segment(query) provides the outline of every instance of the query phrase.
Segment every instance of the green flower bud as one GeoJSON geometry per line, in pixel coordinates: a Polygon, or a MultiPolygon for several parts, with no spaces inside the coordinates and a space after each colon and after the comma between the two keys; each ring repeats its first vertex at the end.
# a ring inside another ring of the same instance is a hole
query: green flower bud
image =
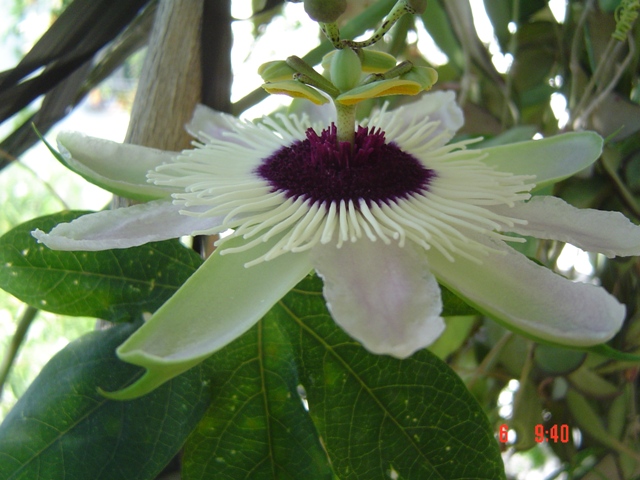
{"type": "Polygon", "coordinates": [[[400,79],[413,81],[420,84],[423,90],[430,90],[432,86],[436,83],[438,78],[438,74],[436,70],[430,67],[421,67],[413,66],[413,68],[407,73],[400,75],[400,79]]]}
{"type": "Polygon", "coordinates": [[[265,82],[273,82],[285,80],[291,80],[296,72],[295,69],[288,65],[286,61],[272,61],[262,64],[258,69],[259,74],[265,82]]]}
{"type": "Polygon", "coordinates": [[[356,86],[360,80],[362,72],[361,63],[358,54],[348,47],[337,51],[333,56],[330,67],[330,77],[333,84],[342,92],[349,90],[356,86]]]}
{"type": "Polygon", "coordinates": [[[346,9],[347,5],[346,0],[304,0],[304,7],[307,14],[315,21],[322,23],[334,23],[338,18],[346,9]]]}
{"type": "Polygon", "coordinates": [[[396,66],[396,58],[389,54],[380,51],[361,49],[362,57],[362,70],[367,73],[382,73],[388,71],[396,66]]]}
{"type": "Polygon", "coordinates": [[[322,67],[325,73],[325,76],[328,76],[328,72],[330,71],[333,58],[338,51],[339,50],[333,50],[323,56],[321,63],[321,67],[322,67]]]}
{"type": "Polygon", "coordinates": [[[413,14],[421,14],[425,12],[427,5],[427,0],[405,0],[406,5],[409,12],[413,14]]]}

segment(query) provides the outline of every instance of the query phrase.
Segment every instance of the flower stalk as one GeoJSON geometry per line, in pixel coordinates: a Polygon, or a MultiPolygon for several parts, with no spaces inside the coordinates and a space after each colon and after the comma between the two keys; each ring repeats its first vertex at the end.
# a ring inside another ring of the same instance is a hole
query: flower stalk
{"type": "Polygon", "coordinates": [[[338,143],[344,142],[348,142],[353,146],[355,138],[356,104],[352,105],[344,105],[338,102],[334,102],[337,114],[336,118],[337,138],[338,143]]]}

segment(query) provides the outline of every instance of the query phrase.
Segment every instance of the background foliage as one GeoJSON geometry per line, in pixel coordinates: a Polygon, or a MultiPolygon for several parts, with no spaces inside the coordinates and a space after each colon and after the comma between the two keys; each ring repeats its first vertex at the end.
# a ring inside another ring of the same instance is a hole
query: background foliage
{"type": "MultiPolygon", "coordinates": [[[[41,229],[77,213],[62,213],[21,223],[65,208],[65,191],[53,192],[45,182],[30,196],[11,194],[17,173],[33,178],[21,156],[36,140],[31,121],[44,133],[90,94],[113,92],[113,76],[136,74],[155,16],[157,1],[120,2],[76,0],[54,6],[51,27],[15,67],[0,74],[0,114],[7,136],[0,144],[1,192],[0,287],[27,304],[21,319],[14,309],[14,332],[0,378],[3,384],[31,322],[43,311],[88,316],[119,323],[108,330],[90,333],[58,353],[41,372],[0,427],[0,477],[5,478],[63,478],[148,479],[181,471],[182,478],[538,478],[631,479],[639,477],[637,363],[590,353],[539,346],[481,317],[451,294],[445,296],[448,330],[433,347],[404,361],[369,355],[334,325],[323,306],[320,280],[308,277],[247,334],[203,363],[150,395],[131,402],[106,401],[95,389],[116,390],[141,373],[116,359],[113,349],[136,327],[143,313],[157,308],[200,263],[199,256],[173,241],[128,250],[91,255],[43,251],[27,233],[37,224],[41,229]],[[569,441],[536,442],[536,427],[569,426],[569,441]],[[172,281],[158,285],[158,274],[172,281]]],[[[608,139],[603,155],[594,169],[555,186],[554,194],[577,206],[619,211],[640,222],[640,93],[638,85],[638,23],[612,40],[617,21],[633,21],[632,10],[619,12],[619,0],[516,0],[458,1],[430,0],[424,16],[403,18],[379,46],[398,57],[438,68],[440,88],[456,90],[467,120],[461,135],[484,135],[487,143],[504,143],[576,129],[594,129],[608,139]],[[495,38],[477,27],[482,2],[495,38]]],[[[605,261],[550,241],[528,242],[522,251],[545,265],[577,280],[599,283],[627,305],[628,319],[612,346],[623,352],[639,351],[638,294],[639,263],[636,258],[605,261]]],[[[253,0],[253,17],[234,23],[248,25],[259,43],[266,42],[269,29],[302,5],[253,0]]],[[[342,33],[352,37],[375,25],[395,2],[351,0],[342,33]]],[[[212,54],[229,58],[227,43],[205,41],[203,102],[213,104],[211,91],[231,80],[206,68],[212,54]]],[[[238,115],[265,98],[259,88],[232,103],[226,93],[226,108],[238,115]]],[[[322,42],[305,57],[316,64],[329,47],[322,42]]],[[[11,390],[23,394],[25,384],[15,375],[8,380],[11,390]]],[[[44,329],[57,333],[56,319],[47,316],[44,329]]],[[[289,55],[286,43],[277,46],[276,59],[289,55]]],[[[205,16],[203,26],[222,21],[205,16]]]]}

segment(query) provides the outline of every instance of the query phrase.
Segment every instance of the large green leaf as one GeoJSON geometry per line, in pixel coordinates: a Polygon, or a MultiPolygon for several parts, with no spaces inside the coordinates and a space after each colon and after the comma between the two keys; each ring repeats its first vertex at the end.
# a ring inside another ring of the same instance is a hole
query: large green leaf
{"type": "Polygon", "coordinates": [[[199,367],[177,377],[148,395],[137,400],[125,402],[107,400],[97,392],[98,386],[107,390],[117,390],[127,385],[141,373],[141,369],[118,360],[113,350],[136,328],[135,324],[122,324],[105,331],[91,333],[66,347],[49,362],[0,427],[0,478],[7,480],[132,480],[153,479],[175,455],[204,412],[210,400],[210,390],[203,375],[203,369],[199,367]]]}
{"type": "Polygon", "coordinates": [[[303,406],[297,387],[300,383],[291,345],[282,331],[279,317],[271,315],[227,348],[211,357],[206,363],[210,366],[215,398],[209,410],[185,446],[183,480],[201,479],[234,480],[240,478],[263,479],[332,479],[332,471],[315,427],[303,406]]]}
{"type": "Polygon", "coordinates": [[[459,378],[446,364],[428,351],[423,350],[404,360],[370,354],[338,328],[326,311],[321,293],[321,281],[311,276],[302,282],[265,317],[276,319],[286,328],[295,347],[301,380],[308,397],[309,411],[319,431],[338,478],[468,479],[473,471],[473,479],[504,479],[504,471],[498,446],[485,414],[459,378]]]}
{"type": "Polygon", "coordinates": [[[64,212],[29,221],[15,228],[0,238],[0,287],[30,305],[44,310],[67,315],[96,317],[112,321],[119,321],[135,319],[145,312],[153,312],[167,300],[197,268],[201,263],[200,257],[176,241],[157,242],[134,248],[96,252],[75,252],[55,251],[37,243],[30,233],[37,227],[47,231],[58,223],[67,222],[87,212],[64,212]]]}
{"type": "Polygon", "coordinates": [[[329,474],[319,443],[325,448],[337,478],[502,479],[504,475],[499,449],[485,415],[456,374],[443,362],[425,350],[405,360],[370,354],[338,328],[327,312],[322,294],[322,282],[314,275],[304,280],[277,304],[254,329],[206,362],[213,367],[214,404],[187,444],[185,479],[223,478],[326,478],[329,474]],[[296,390],[297,384],[308,400],[311,425],[296,390]]]}

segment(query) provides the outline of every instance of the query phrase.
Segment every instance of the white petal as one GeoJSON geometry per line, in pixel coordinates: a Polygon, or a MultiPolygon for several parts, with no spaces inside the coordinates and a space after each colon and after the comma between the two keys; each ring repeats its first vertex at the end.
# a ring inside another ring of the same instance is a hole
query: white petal
{"type": "Polygon", "coordinates": [[[241,253],[221,255],[225,248],[240,246],[246,240],[232,239],[214,253],[156,313],[117,350],[120,359],[149,369],[145,375],[131,386],[110,396],[121,399],[132,398],[145,394],[176,375],[185,371],[228,344],[248,330],[266,314],[276,302],[309,273],[311,269],[308,254],[288,254],[249,268],[244,267],[245,263],[266,253],[281,237],[276,238],[241,253]]]}
{"type": "Polygon", "coordinates": [[[223,217],[201,218],[182,215],[179,212],[182,207],[174,205],[169,201],[155,201],[147,203],[85,215],[69,223],[62,223],[53,228],[48,234],[38,229],[31,233],[40,242],[55,250],[80,251],[95,251],[138,246],[149,242],[169,239],[191,234],[192,232],[213,227],[221,223],[223,217]]]}
{"type": "Polygon", "coordinates": [[[481,311],[497,319],[513,330],[527,333],[541,339],[560,344],[576,346],[589,346],[608,341],[620,328],[625,316],[625,307],[603,289],[590,284],[572,282],[531,261],[505,244],[476,235],[474,239],[500,251],[489,253],[480,265],[461,257],[456,257],[455,262],[450,262],[434,249],[428,252],[429,263],[438,280],[458,293],[481,311]]]}
{"type": "Polygon", "coordinates": [[[319,245],[312,248],[313,265],[324,281],[324,295],[333,318],[345,331],[370,351],[377,354],[388,354],[400,358],[405,358],[435,341],[445,328],[441,316],[442,304],[439,286],[430,272],[424,255],[420,254],[411,243],[402,248],[395,244],[387,245],[380,241],[372,242],[367,239],[361,239],[354,243],[345,243],[339,250],[333,245],[319,245]]]}
{"type": "Polygon", "coordinates": [[[616,256],[635,256],[640,255],[640,228],[629,221],[629,219],[619,212],[603,211],[592,209],[580,209],[572,206],[558,198],[550,196],[538,196],[525,203],[518,203],[512,208],[504,206],[492,207],[491,210],[513,217],[527,220],[528,224],[509,227],[509,231],[542,239],[550,239],[570,243],[584,250],[602,253],[610,258],[616,256]]]}
{"type": "Polygon", "coordinates": [[[495,166],[498,170],[519,175],[536,175],[535,181],[538,188],[555,183],[576,173],[586,168],[598,159],[602,150],[603,139],[594,132],[580,132],[578,133],[568,133],[539,140],[534,140],[504,145],[483,149],[489,155],[482,161],[490,166],[495,166]]]}
{"type": "Polygon", "coordinates": [[[402,134],[410,127],[424,121],[426,117],[432,122],[439,122],[438,126],[428,135],[423,135],[419,142],[414,143],[415,148],[430,141],[438,135],[443,134],[433,146],[433,148],[447,144],[464,122],[463,112],[455,101],[455,94],[451,91],[437,91],[422,95],[419,100],[409,103],[391,111],[386,111],[380,114],[374,114],[370,120],[362,123],[378,127],[388,133],[390,142],[402,134]]]}
{"type": "Polygon", "coordinates": [[[62,157],[61,161],[70,169],[89,181],[113,193],[130,198],[142,200],[165,198],[169,197],[174,190],[167,187],[160,187],[147,183],[147,172],[162,164],[170,162],[178,153],[164,151],[131,144],[123,144],[107,140],[87,136],[77,132],[61,132],[57,138],[59,151],[62,157]]]}
{"type": "Polygon", "coordinates": [[[191,121],[186,125],[186,129],[189,134],[197,138],[204,143],[208,143],[209,139],[223,140],[245,146],[247,144],[236,137],[227,135],[235,131],[235,126],[241,122],[235,117],[229,114],[217,111],[205,105],[199,104],[195,108],[191,121]]]}

